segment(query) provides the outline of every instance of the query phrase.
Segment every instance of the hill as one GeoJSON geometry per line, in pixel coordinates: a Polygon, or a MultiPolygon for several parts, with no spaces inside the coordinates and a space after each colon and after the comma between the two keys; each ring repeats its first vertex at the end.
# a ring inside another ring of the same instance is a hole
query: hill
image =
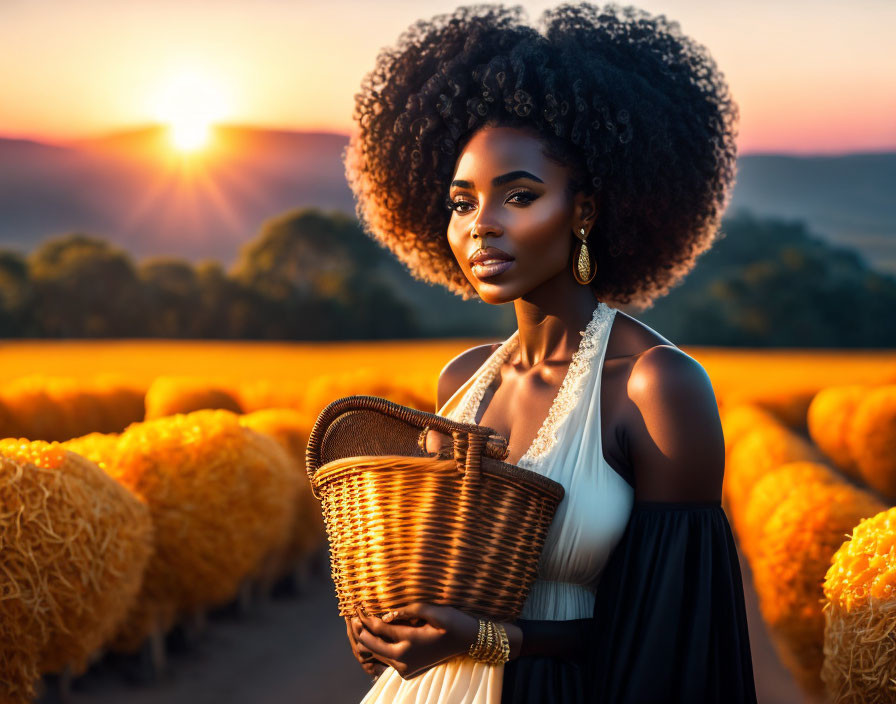
{"type": "MultiPolygon", "coordinates": [[[[306,206],[354,214],[353,198],[344,178],[341,156],[347,135],[260,129],[242,126],[221,126],[216,129],[215,147],[201,160],[190,162],[176,157],[168,146],[165,127],[155,126],[56,145],[0,137],[0,246],[29,252],[48,237],[78,230],[98,235],[138,256],[175,255],[195,262],[210,257],[229,267],[236,261],[240,245],[252,239],[265,220],[291,209],[306,206]]],[[[896,153],[814,157],[779,155],[746,155],[738,159],[738,176],[728,214],[747,209],[756,215],[804,220],[812,230],[832,244],[855,248],[872,268],[896,274],[896,153]]]]}

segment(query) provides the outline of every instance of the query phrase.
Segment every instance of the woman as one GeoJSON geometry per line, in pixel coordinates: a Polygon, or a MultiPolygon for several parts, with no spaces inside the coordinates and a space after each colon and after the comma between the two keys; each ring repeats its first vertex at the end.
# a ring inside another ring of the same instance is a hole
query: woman
{"type": "Polygon", "coordinates": [[[647,306],[682,278],[714,240],[733,180],[737,108],[706,49],[680,34],[677,25],[631,8],[564,5],[543,14],[541,32],[524,25],[520,7],[472,6],[416,24],[380,56],[355,99],[358,127],[346,155],[346,171],[366,230],[395,253],[417,277],[490,304],[513,303],[519,328],[508,340],[467,350],[445,366],[438,383],[438,413],[491,427],[509,439],[508,462],[545,474],[564,485],[566,494],[555,516],[520,620],[502,625],[509,641],[509,662],[488,665],[467,655],[478,634],[478,621],[455,608],[417,603],[381,618],[357,617],[346,622],[355,655],[369,673],[380,676],[363,702],[756,702],[740,571],[729,525],[720,504],[725,449],[714,392],[703,368],[670,341],[608,303],[647,306]]]}

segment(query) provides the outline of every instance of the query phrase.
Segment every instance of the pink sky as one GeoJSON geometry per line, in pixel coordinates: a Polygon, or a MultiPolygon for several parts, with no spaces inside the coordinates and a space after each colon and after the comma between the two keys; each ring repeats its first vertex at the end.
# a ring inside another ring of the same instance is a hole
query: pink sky
{"type": "MultiPolygon", "coordinates": [[[[287,129],[349,132],[353,95],[380,48],[391,43],[414,20],[454,9],[459,3],[430,0],[383,0],[375,5],[354,0],[333,0],[320,4],[302,0],[42,0],[4,0],[0,5],[0,58],[7,69],[0,74],[0,135],[53,141],[94,135],[156,122],[165,94],[188,73],[208,87],[207,104],[214,104],[217,121],[287,129]]],[[[891,0],[857,0],[850,5],[826,0],[673,0],[635,3],[646,10],[680,21],[683,31],[707,46],[722,70],[741,109],[739,152],[837,153],[896,149],[896,51],[891,32],[896,23],[896,3],[891,0]]],[[[533,22],[543,8],[557,3],[523,2],[533,22]]]]}

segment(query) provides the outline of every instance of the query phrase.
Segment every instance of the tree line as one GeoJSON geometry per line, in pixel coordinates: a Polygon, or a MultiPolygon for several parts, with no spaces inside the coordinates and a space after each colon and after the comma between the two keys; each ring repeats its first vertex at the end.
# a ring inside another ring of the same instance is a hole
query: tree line
{"type": "Polygon", "coordinates": [[[354,219],[311,209],[290,212],[266,222],[257,237],[244,245],[232,270],[226,272],[220,263],[209,259],[195,264],[175,257],[151,257],[138,263],[125,251],[100,238],[82,233],[72,233],[48,240],[27,256],[12,251],[0,251],[0,335],[10,338],[89,338],[332,339],[413,337],[417,328],[412,308],[397,299],[375,274],[361,264],[366,256],[379,256],[378,247],[360,232],[354,219]]]}
{"type": "MultiPolygon", "coordinates": [[[[298,340],[383,339],[489,334],[498,338],[513,332],[514,317],[476,300],[465,302],[441,289],[415,281],[391,254],[363,233],[356,219],[343,214],[303,207],[265,222],[257,236],[242,247],[236,262],[227,272],[218,261],[205,260],[196,264],[173,257],[153,257],[137,262],[125,251],[96,236],[78,232],[48,239],[28,255],[0,249],[0,336],[7,338],[148,338],[298,340]]],[[[742,212],[723,219],[720,238],[682,283],[648,310],[634,315],[678,344],[738,346],[857,347],[895,347],[896,335],[891,312],[896,304],[896,277],[871,270],[857,252],[832,246],[810,233],[803,222],[761,218],[742,212]]]]}

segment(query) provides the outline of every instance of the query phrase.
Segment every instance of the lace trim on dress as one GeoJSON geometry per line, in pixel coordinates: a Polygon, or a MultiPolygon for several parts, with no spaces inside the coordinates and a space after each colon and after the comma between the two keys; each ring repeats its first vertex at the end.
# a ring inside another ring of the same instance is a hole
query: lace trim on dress
{"type": "Polygon", "coordinates": [[[544,458],[556,443],[557,433],[571,411],[578,403],[586,377],[592,368],[592,359],[598,355],[602,348],[605,327],[611,318],[614,311],[601,301],[595,310],[591,320],[586,327],[579,347],[573,356],[568,370],[557,395],[543,424],[530,447],[517,464],[522,467],[531,467],[544,458]]]}
{"type": "MultiPolygon", "coordinates": [[[[596,308],[585,330],[581,332],[582,340],[572,358],[567,372],[549,411],[532,444],[518,462],[518,466],[530,468],[544,458],[556,442],[557,432],[579,399],[585,379],[592,366],[591,361],[601,350],[606,325],[613,317],[614,310],[601,301],[596,308]]],[[[518,346],[519,329],[493,353],[483,366],[482,371],[469,390],[460,415],[462,422],[473,423],[486,389],[492,384],[500,368],[518,346]]]]}
{"type": "Polygon", "coordinates": [[[487,388],[491,385],[501,366],[509,356],[509,349],[518,337],[520,331],[516,330],[503,344],[493,352],[491,356],[483,365],[481,372],[468,391],[465,398],[462,402],[462,409],[459,415],[459,421],[471,424],[475,423],[475,417],[487,388]]]}

